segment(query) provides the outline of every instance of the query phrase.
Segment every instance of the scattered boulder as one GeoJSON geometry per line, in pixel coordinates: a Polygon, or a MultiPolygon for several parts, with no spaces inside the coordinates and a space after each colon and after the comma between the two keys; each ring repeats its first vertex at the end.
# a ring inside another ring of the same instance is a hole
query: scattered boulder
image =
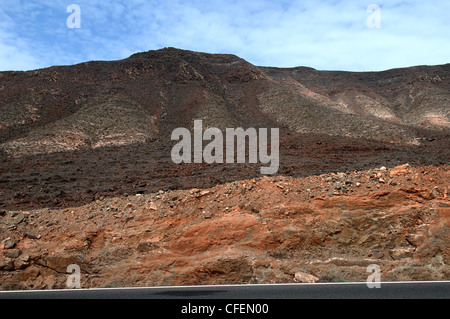
{"type": "Polygon", "coordinates": [[[21,254],[22,253],[20,249],[13,249],[6,251],[4,254],[4,256],[12,259],[18,258],[21,254]]]}
{"type": "Polygon", "coordinates": [[[298,283],[315,283],[319,281],[319,278],[310,274],[308,274],[301,272],[296,272],[294,276],[294,281],[298,283]]]}
{"type": "Polygon", "coordinates": [[[140,242],[137,247],[137,251],[143,253],[149,252],[153,250],[157,249],[160,247],[159,242],[155,241],[142,241],[144,242],[140,242]]]}
{"type": "Polygon", "coordinates": [[[14,261],[10,259],[0,259],[0,270],[7,271],[13,271],[14,269],[14,261]]]}
{"type": "Polygon", "coordinates": [[[9,239],[5,239],[2,243],[4,247],[4,249],[9,250],[7,249],[12,249],[16,247],[16,242],[8,238],[9,239]]]}
{"type": "Polygon", "coordinates": [[[22,213],[19,213],[15,218],[13,223],[16,225],[17,225],[24,221],[26,217],[26,215],[22,213]]]}
{"type": "Polygon", "coordinates": [[[405,165],[398,166],[390,170],[389,173],[390,177],[398,176],[402,175],[406,175],[409,171],[410,165],[408,164],[403,164],[405,165]]]}

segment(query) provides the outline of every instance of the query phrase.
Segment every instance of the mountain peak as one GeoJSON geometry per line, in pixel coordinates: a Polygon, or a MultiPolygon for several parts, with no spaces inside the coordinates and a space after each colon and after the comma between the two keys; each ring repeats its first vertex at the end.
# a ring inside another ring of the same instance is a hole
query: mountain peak
{"type": "Polygon", "coordinates": [[[188,61],[199,61],[216,63],[228,63],[234,61],[248,62],[237,56],[232,54],[210,53],[199,52],[195,51],[187,50],[171,47],[166,47],[161,49],[135,53],[128,58],[131,59],[182,59],[188,61]]]}

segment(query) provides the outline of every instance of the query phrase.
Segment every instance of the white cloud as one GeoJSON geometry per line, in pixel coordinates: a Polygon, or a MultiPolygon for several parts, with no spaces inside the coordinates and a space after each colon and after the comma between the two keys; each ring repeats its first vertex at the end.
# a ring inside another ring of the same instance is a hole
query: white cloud
{"type": "Polygon", "coordinates": [[[15,21],[1,11],[0,14],[0,70],[20,70],[34,68],[37,64],[36,58],[30,53],[30,49],[26,41],[24,41],[13,32],[12,31],[15,24],[15,21]]]}
{"type": "Polygon", "coordinates": [[[19,48],[12,46],[5,45],[0,42],[0,70],[6,71],[21,70],[25,70],[34,69],[39,64],[34,57],[27,52],[22,52],[19,48]]]}

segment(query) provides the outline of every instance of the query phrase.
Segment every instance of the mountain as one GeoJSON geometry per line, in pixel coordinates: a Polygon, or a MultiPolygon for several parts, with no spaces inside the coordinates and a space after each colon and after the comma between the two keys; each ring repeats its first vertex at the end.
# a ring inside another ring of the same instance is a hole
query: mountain
{"type": "Polygon", "coordinates": [[[259,167],[249,163],[241,165],[174,164],[171,158],[171,133],[176,128],[193,129],[193,120],[203,120],[203,128],[280,128],[280,161],[279,174],[298,176],[404,164],[419,165],[441,165],[449,162],[450,64],[439,66],[422,66],[378,72],[354,72],[320,71],[304,67],[285,69],[255,66],[234,55],[201,53],[170,48],[139,53],[123,60],[107,62],[97,61],[70,66],[59,66],[33,71],[0,73],[0,156],[4,165],[0,168],[0,205],[39,206],[81,204],[103,196],[203,186],[208,187],[221,183],[260,176],[259,167]]]}
{"type": "Polygon", "coordinates": [[[67,288],[68,265],[79,265],[81,288],[175,285],[366,281],[370,264],[379,266],[382,281],[407,280],[449,280],[448,218],[450,211],[448,192],[450,153],[450,65],[422,66],[378,72],[359,72],[320,71],[305,67],[287,68],[258,67],[234,55],[210,54],[167,48],[137,54],[120,61],[85,63],[24,72],[0,72],[0,290],[67,288]],[[170,155],[176,142],[170,138],[175,128],[185,128],[194,133],[194,120],[202,120],[203,128],[279,128],[279,168],[274,176],[261,176],[260,164],[247,163],[221,164],[194,163],[175,164],[170,155]]]}
{"type": "Polygon", "coordinates": [[[206,127],[281,127],[296,133],[309,133],[358,138],[407,145],[420,145],[424,138],[445,135],[450,132],[450,65],[416,67],[378,72],[354,72],[320,71],[303,67],[288,69],[257,67],[233,55],[215,55],[168,48],[133,55],[125,60],[109,62],[90,62],[72,66],[57,67],[27,72],[1,72],[0,93],[0,148],[9,155],[32,155],[138,143],[157,139],[164,140],[175,127],[192,127],[193,120],[202,119],[206,127]]]}

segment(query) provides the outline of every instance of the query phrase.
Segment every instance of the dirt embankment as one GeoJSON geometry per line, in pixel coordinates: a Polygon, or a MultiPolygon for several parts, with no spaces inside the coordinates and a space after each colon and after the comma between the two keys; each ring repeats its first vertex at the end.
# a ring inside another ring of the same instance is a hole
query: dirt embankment
{"type": "Polygon", "coordinates": [[[128,197],[102,198],[81,207],[1,212],[0,290],[27,289],[66,288],[67,268],[72,263],[81,267],[81,284],[83,288],[104,287],[214,284],[277,283],[307,281],[319,282],[364,281],[368,278],[367,266],[375,264],[381,268],[382,281],[403,280],[450,280],[448,237],[450,206],[448,195],[450,175],[449,166],[412,167],[406,165],[393,168],[325,174],[303,178],[283,177],[265,177],[233,182],[206,189],[165,191],[128,197]]]}

